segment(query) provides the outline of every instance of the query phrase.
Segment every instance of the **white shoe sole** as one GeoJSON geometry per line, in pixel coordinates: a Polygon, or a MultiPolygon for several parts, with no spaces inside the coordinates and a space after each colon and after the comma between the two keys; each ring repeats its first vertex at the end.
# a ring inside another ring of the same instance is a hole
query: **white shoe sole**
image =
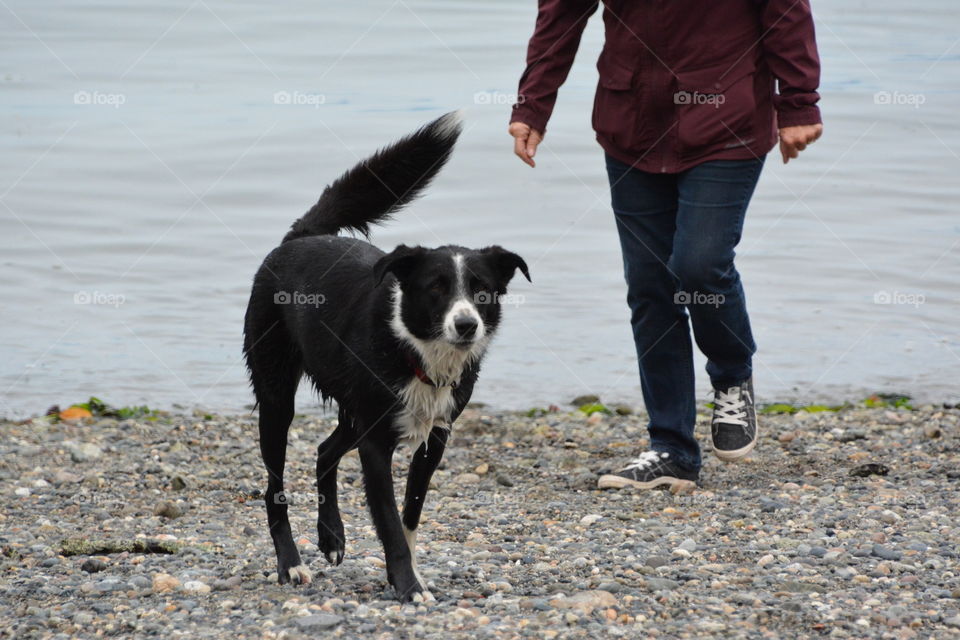
{"type": "Polygon", "coordinates": [[[744,458],[754,450],[759,437],[759,425],[757,425],[754,438],[747,446],[734,450],[718,450],[714,444],[714,453],[717,458],[725,462],[735,462],[744,458]]]}
{"type": "Polygon", "coordinates": [[[618,475],[607,474],[600,477],[597,485],[599,489],[619,489],[627,487],[631,487],[641,489],[653,489],[664,485],[668,485],[671,493],[676,494],[691,492],[696,488],[696,483],[693,481],[681,479],[673,477],[665,476],[646,482],[635,481],[618,475]]]}

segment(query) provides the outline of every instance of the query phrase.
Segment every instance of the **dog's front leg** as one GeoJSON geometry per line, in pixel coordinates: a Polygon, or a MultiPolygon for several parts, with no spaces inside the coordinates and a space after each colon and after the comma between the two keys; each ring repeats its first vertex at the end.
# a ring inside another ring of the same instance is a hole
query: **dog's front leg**
{"type": "Polygon", "coordinates": [[[407,602],[413,599],[424,590],[417,579],[412,566],[412,560],[397,507],[394,491],[391,467],[393,446],[375,438],[370,438],[361,443],[359,451],[365,482],[366,495],[376,529],[384,549],[388,580],[395,590],[401,602],[407,602]]]}
{"type": "Polygon", "coordinates": [[[417,449],[412,457],[407,480],[402,518],[404,532],[409,548],[414,572],[423,589],[427,589],[426,582],[418,572],[416,557],[416,547],[417,531],[426,495],[431,478],[442,458],[449,433],[448,428],[434,427],[429,435],[428,440],[417,449]]]}

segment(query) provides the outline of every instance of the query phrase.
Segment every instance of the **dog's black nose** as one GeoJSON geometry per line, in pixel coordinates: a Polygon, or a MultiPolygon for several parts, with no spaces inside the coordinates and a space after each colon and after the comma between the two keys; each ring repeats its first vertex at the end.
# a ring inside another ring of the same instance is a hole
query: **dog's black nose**
{"type": "Polygon", "coordinates": [[[461,338],[472,338],[476,332],[478,327],[478,323],[477,319],[471,316],[459,316],[454,319],[454,327],[458,336],[461,338]]]}

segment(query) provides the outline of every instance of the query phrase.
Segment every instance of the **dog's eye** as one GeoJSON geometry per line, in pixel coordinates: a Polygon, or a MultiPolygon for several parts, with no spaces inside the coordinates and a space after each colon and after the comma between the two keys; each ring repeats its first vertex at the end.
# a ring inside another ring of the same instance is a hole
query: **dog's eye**
{"type": "Polygon", "coordinates": [[[491,288],[483,281],[476,277],[472,277],[470,281],[470,286],[472,291],[475,292],[490,290],[491,288]]]}
{"type": "Polygon", "coordinates": [[[438,295],[444,295],[447,291],[447,286],[445,281],[439,279],[434,281],[430,284],[428,288],[429,292],[438,295]]]}

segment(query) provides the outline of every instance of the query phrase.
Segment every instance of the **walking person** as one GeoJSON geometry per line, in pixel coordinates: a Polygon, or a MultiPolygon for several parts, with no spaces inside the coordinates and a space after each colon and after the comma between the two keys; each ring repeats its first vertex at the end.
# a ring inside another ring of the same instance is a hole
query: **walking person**
{"type": "MultiPolygon", "coordinates": [[[[754,404],[752,359],[755,349],[741,281],[734,264],[734,249],[740,240],[745,213],[768,152],[778,144],[785,164],[821,136],[822,126],[818,107],[819,61],[809,0],[732,0],[708,4],[693,0],[604,1],[605,44],[597,64],[599,79],[592,119],[597,139],[604,150],[614,212],[620,240],[643,397],[649,417],[650,451],[642,452],[622,470],[599,478],[600,488],[669,486],[673,490],[690,489],[699,478],[702,458],[694,433],[696,412],[691,326],[696,344],[708,359],[707,370],[715,394],[711,430],[714,455],[725,461],[741,460],[755,448],[758,432],[754,404]]],[[[573,62],[585,24],[598,7],[598,0],[542,0],[510,123],[516,154],[531,167],[561,86],[573,62]]]]}

